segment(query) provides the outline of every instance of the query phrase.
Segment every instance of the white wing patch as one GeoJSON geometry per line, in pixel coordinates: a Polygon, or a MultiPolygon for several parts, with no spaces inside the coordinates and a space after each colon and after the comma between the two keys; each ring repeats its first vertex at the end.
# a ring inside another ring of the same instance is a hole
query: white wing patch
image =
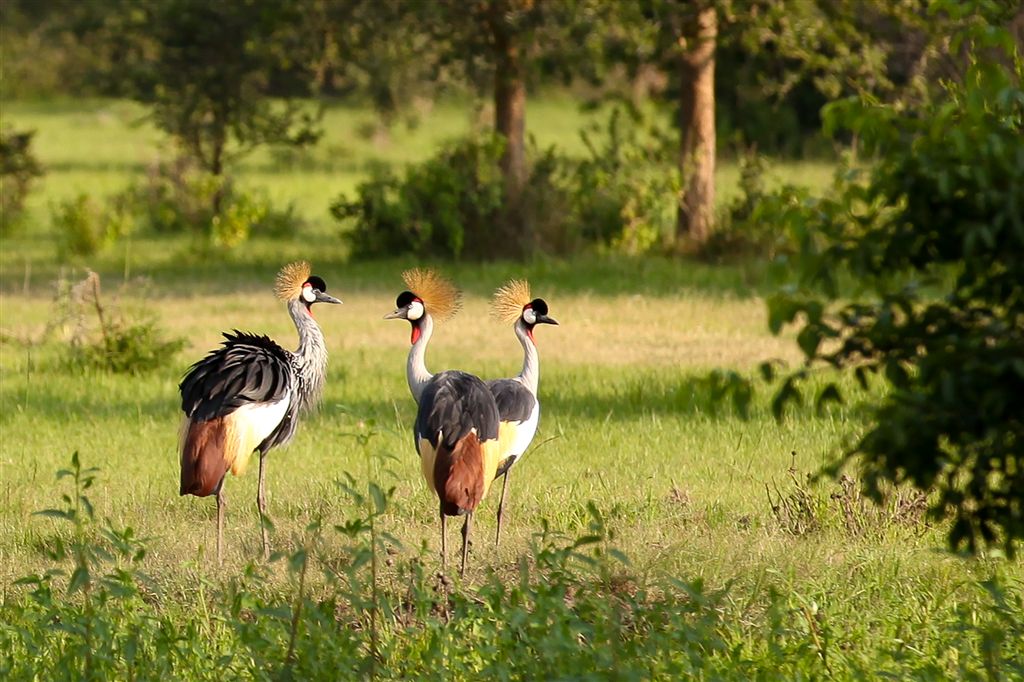
{"type": "Polygon", "coordinates": [[[233,475],[241,475],[245,471],[251,454],[277,427],[283,419],[290,404],[290,396],[286,395],[283,399],[272,403],[252,403],[241,406],[230,415],[232,436],[234,439],[233,448],[235,455],[232,459],[231,467],[233,475]]]}
{"type": "Polygon", "coordinates": [[[290,404],[290,396],[286,395],[283,399],[273,403],[251,403],[240,407],[236,410],[237,418],[248,426],[249,431],[257,446],[273,432],[281,422],[285,415],[290,404]]]}
{"type": "Polygon", "coordinates": [[[528,419],[518,424],[515,431],[514,439],[508,451],[503,456],[515,455],[520,459],[532,441],[535,435],[539,421],[539,401],[535,400],[533,409],[528,419]]]}

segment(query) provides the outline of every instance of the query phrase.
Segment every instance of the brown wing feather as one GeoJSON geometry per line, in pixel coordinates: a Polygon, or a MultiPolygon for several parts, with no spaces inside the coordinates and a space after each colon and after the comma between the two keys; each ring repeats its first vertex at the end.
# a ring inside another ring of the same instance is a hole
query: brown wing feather
{"type": "Polygon", "coordinates": [[[228,438],[228,425],[224,416],[210,420],[198,421],[187,420],[181,451],[180,495],[208,496],[214,493],[231,465],[228,438]]]}
{"type": "Polygon", "coordinates": [[[456,442],[451,451],[444,442],[439,443],[434,471],[435,487],[441,500],[443,514],[456,515],[465,512],[472,512],[483,498],[485,486],[484,463],[481,443],[475,432],[470,432],[456,442]]]}

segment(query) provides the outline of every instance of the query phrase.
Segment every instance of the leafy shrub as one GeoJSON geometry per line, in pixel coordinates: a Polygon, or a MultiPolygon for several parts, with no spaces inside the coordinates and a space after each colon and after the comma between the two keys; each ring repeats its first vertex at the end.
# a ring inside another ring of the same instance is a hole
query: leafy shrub
{"type": "Polygon", "coordinates": [[[66,259],[71,256],[91,256],[102,250],[119,238],[131,232],[134,227],[134,221],[129,204],[121,194],[102,204],[83,192],[75,198],[61,202],[51,209],[51,220],[58,237],[56,241],[58,254],[61,259],[66,259]]]}
{"type": "Polygon", "coordinates": [[[656,133],[645,129],[637,112],[630,118],[623,108],[615,108],[604,125],[581,134],[589,155],[575,164],[570,175],[568,188],[572,209],[572,228],[585,243],[602,245],[615,251],[636,254],[658,250],[667,244],[674,233],[676,216],[676,200],[680,187],[679,173],[664,158],[664,144],[656,133]]]}
{"type": "Polygon", "coordinates": [[[149,167],[144,182],[129,189],[128,195],[143,223],[149,229],[158,233],[184,233],[204,230],[209,227],[213,218],[212,204],[214,195],[218,192],[230,193],[230,188],[222,180],[200,170],[194,163],[183,157],[169,161],[161,160],[149,167]]]}
{"type": "Polygon", "coordinates": [[[788,186],[777,192],[767,192],[765,185],[766,159],[754,150],[749,150],[740,159],[739,194],[719,216],[716,228],[700,248],[699,257],[718,262],[754,255],[770,259],[784,253],[791,253],[794,249],[786,230],[780,228],[775,218],[785,202],[802,191],[798,188],[788,186]]]}
{"type": "Polygon", "coordinates": [[[30,148],[35,131],[15,131],[3,128],[0,132],[0,235],[6,235],[17,225],[23,213],[25,201],[34,179],[42,175],[42,168],[30,148]]]}
{"type": "Polygon", "coordinates": [[[91,271],[84,280],[71,289],[69,307],[79,320],[76,332],[69,345],[68,363],[74,367],[135,374],[155,369],[170,363],[174,356],[184,345],[184,338],[166,338],[153,319],[147,318],[135,321],[127,319],[124,315],[106,308],[101,301],[99,275],[91,271]],[[85,309],[91,309],[96,315],[96,324],[94,328],[86,322],[85,309]]]}
{"type": "MultiPolygon", "coordinates": [[[[983,25],[960,37],[968,65],[964,80],[945,84],[946,96],[914,113],[855,99],[834,104],[825,112],[829,125],[856,131],[868,152],[879,155],[865,182],[849,180],[832,196],[794,203],[783,215],[799,246],[798,268],[786,263],[795,281],[769,304],[769,322],[774,333],[793,321],[801,327],[796,339],[807,360],[804,368],[787,377],[776,400],[778,405],[800,397],[798,385],[816,365],[852,370],[862,385],[877,376],[889,386],[868,427],[842,459],[861,465],[868,495],[880,501],[884,484],[908,482],[923,490],[937,489],[928,507],[932,517],[953,516],[949,544],[975,551],[994,545],[1011,555],[1024,535],[1024,467],[1020,467],[1024,428],[1019,407],[1024,388],[1024,115],[1024,61],[992,57],[1018,50],[1008,32],[983,25]],[[840,296],[839,278],[848,272],[865,290],[852,301],[840,296]]],[[[840,398],[836,384],[830,384],[821,397],[840,398]]]]}
{"type": "Polygon", "coordinates": [[[156,233],[192,233],[213,247],[231,249],[246,241],[251,235],[259,233],[280,236],[293,233],[302,223],[291,203],[284,210],[277,209],[264,197],[242,191],[227,179],[202,171],[195,163],[183,158],[170,161],[160,161],[149,169],[145,181],[130,188],[119,197],[139,219],[143,226],[156,233]],[[219,205],[219,212],[213,208],[219,205]]]}
{"type": "MultiPolygon", "coordinates": [[[[535,241],[519,251],[539,248],[549,253],[568,253],[593,245],[628,253],[641,253],[659,249],[674,231],[678,174],[668,165],[653,161],[662,146],[654,137],[646,141],[638,126],[625,124],[621,110],[616,110],[604,127],[583,136],[590,155],[581,160],[569,158],[553,147],[543,151],[531,147],[532,164],[523,190],[522,209],[517,217],[522,223],[522,233],[535,241]]],[[[348,228],[344,234],[356,256],[375,256],[411,253],[430,256],[471,257],[501,256],[513,251],[498,232],[507,208],[504,183],[499,167],[503,146],[501,137],[470,137],[447,144],[435,157],[407,166],[401,175],[383,167],[374,171],[370,180],[358,186],[354,199],[342,195],[331,207],[332,216],[348,228]]]]}
{"type": "Polygon", "coordinates": [[[356,256],[375,256],[414,253],[423,256],[491,255],[495,250],[495,228],[503,204],[504,184],[498,165],[504,145],[498,136],[483,138],[468,138],[447,144],[434,156],[422,162],[408,165],[401,177],[389,169],[375,169],[370,179],[356,187],[356,198],[341,197],[331,205],[331,213],[339,221],[353,225],[344,235],[356,256]]]}

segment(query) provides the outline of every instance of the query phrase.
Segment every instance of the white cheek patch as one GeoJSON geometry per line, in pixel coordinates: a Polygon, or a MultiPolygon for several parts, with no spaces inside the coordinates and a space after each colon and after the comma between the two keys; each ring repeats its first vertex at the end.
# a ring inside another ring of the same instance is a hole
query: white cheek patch
{"type": "Polygon", "coordinates": [[[522,317],[525,323],[529,325],[533,325],[536,324],[536,313],[532,308],[528,308],[523,311],[522,317]]]}
{"type": "Polygon", "coordinates": [[[306,302],[311,303],[315,302],[316,296],[311,285],[305,285],[302,290],[302,297],[306,302]]]}
{"type": "Polygon", "coordinates": [[[414,321],[420,319],[424,313],[424,307],[422,303],[418,301],[414,301],[409,306],[407,315],[407,319],[414,321]]]}

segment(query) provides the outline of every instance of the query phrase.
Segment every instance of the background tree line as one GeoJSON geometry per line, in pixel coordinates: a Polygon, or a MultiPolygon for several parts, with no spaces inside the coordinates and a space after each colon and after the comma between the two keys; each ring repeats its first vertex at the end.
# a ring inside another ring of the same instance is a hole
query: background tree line
{"type": "MultiPolygon", "coordinates": [[[[570,87],[587,102],[620,101],[634,113],[647,108],[670,111],[675,129],[644,149],[678,174],[675,181],[659,189],[676,194],[674,225],[645,240],[673,250],[700,250],[712,237],[716,220],[714,171],[717,154],[749,149],[790,156],[830,150],[820,134],[822,106],[831,99],[859,92],[883,100],[923,101],[930,95],[929,84],[962,70],[962,61],[948,49],[948,39],[963,18],[950,11],[932,11],[926,0],[873,3],[850,0],[646,0],[624,3],[601,0],[437,0],[429,3],[398,0],[238,0],[216,4],[198,0],[93,0],[88,3],[11,0],[3,5],[3,96],[99,95],[134,98],[150,106],[154,122],[177,140],[183,153],[220,182],[227,162],[259,144],[309,145],[319,137],[315,105],[350,97],[371,101],[385,123],[410,109],[413,100],[469,92],[490,103],[498,149],[460,152],[479,166],[496,161],[502,180],[495,210],[476,210],[483,231],[496,229],[522,255],[553,241],[531,205],[545,204],[550,173],[530,182],[542,153],[528,148],[529,93],[545,87],[570,87]]],[[[389,228],[362,208],[375,197],[365,194],[335,211],[355,218],[372,234],[389,228]]],[[[227,189],[217,188],[208,196],[212,212],[219,216],[227,189]]],[[[470,189],[468,204],[479,209],[481,191],[470,189]]],[[[570,188],[559,201],[570,204],[580,188],[570,188]]],[[[396,179],[391,184],[416,193],[396,179]]]]}

